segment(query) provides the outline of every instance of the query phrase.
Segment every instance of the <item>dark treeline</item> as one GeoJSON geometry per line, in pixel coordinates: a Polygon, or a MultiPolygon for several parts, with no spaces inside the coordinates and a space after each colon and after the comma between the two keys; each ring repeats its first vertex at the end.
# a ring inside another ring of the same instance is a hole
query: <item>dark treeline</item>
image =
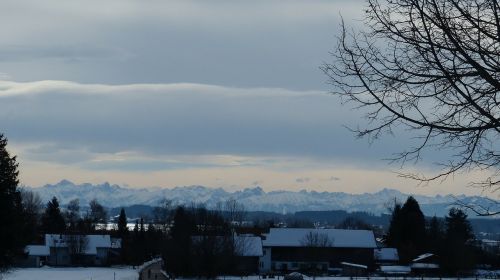
{"type": "MultiPolygon", "coordinates": [[[[368,212],[350,212],[342,210],[327,210],[323,211],[300,211],[293,213],[285,214],[263,211],[246,211],[246,220],[258,225],[263,225],[268,224],[270,220],[274,223],[281,222],[294,225],[301,225],[298,227],[310,227],[315,224],[325,226],[335,226],[341,223],[346,219],[354,218],[362,221],[367,224],[371,225],[376,228],[381,228],[386,230],[389,226],[391,218],[391,214],[376,215],[368,212]]],[[[500,234],[500,224],[497,219],[491,218],[473,218],[473,215],[469,220],[475,233],[486,233],[490,235],[500,234]]],[[[142,217],[148,220],[153,220],[155,206],[141,205],[134,205],[123,207],[129,217],[142,217]]],[[[122,207],[108,209],[111,216],[118,216],[122,207]]],[[[430,221],[433,217],[425,216],[426,221],[430,221]]],[[[437,218],[441,220],[445,219],[441,217],[437,218]]]]}
{"type": "Polygon", "coordinates": [[[428,253],[432,253],[437,256],[442,272],[448,275],[454,275],[468,271],[476,267],[477,264],[490,265],[494,267],[500,266],[500,259],[497,252],[488,252],[482,250],[479,242],[474,234],[470,223],[465,212],[457,208],[451,208],[447,216],[443,219],[439,219],[435,217],[426,220],[416,200],[410,196],[404,204],[395,203],[393,208],[389,227],[385,239],[385,244],[398,249],[400,260],[403,264],[408,264],[420,254],[428,253]]]}
{"type": "MultiPolygon", "coordinates": [[[[44,240],[44,234],[62,234],[75,237],[75,245],[80,244],[87,234],[108,234],[116,238],[121,238],[122,251],[120,257],[111,259],[109,264],[118,263],[122,264],[139,265],[156,257],[162,257],[166,262],[169,273],[178,276],[198,276],[213,277],[217,275],[232,274],[242,274],[237,269],[236,257],[241,253],[243,244],[235,240],[235,231],[243,222],[245,214],[243,207],[234,200],[229,200],[215,209],[210,210],[201,205],[183,206],[173,206],[169,200],[163,200],[153,209],[151,216],[135,219],[133,228],[128,228],[129,221],[125,209],[121,209],[118,217],[112,224],[108,224],[109,220],[107,210],[96,200],[92,200],[85,211],[82,211],[78,200],[73,200],[67,205],[62,208],[56,196],[44,204],[36,193],[28,190],[20,190],[20,203],[25,207],[28,218],[20,219],[28,223],[29,234],[20,234],[24,237],[23,244],[42,244],[44,240]]],[[[79,265],[84,248],[73,248],[71,257],[73,265],[79,265]]],[[[12,253],[13,260],[23,256],[22,250],[12,253]]]]}
{"type": "Polygon", "coordinates": [[[14,263],[15,259],[25,256],[24,247],[29,244],[42,244],[44,234],[62,234],[75,237],[75,246],[71,248],[73,264],[77,265],[83,249],[78,245],[83,243],[80,237],[89,234],[108,234],[122,239],[122,254],[111,262],[138,265],[154,257],[162,256],[166,262],[168,271],[176,276],[198,276],[213,277],[218,275],[243,273],[237,270],[237,260],[244,245],[236,242],[235,232],[262,233],[268,228],[281,226],[294,227],[311,227],[326,224],[339,228],[352,229],[373,229],[378,236],[385,236],[385,245],[398,248],[402,264],[408,263],[418,255],[424,253],[433,253],[438,256],[443,273],[454,274],[472,269],[478,264],[482,264],[500,267],[499,253],[483,251],[465,213],[461,209],[452,208],[444,219],[432,218],[425,218],[417,201],[412,196],[403,204],[395,203],[391,210],[391,215],[378,217],[364,213],[347,214],[343,211],[317,212],[300,212],[288,215],[263,212],[253,212],[250,216],[240,204],[232,199],[218,205],[213,209],[208,209],[202,206],[173,206],[169,200],[163,200],[150,211],[149,215],[134,219],[135,225],[131,230],[127,225],[127,210],[120,209],[119,215],[112,228],[108,227],[109,216],[106,208],[96,200],[92,200],[88,205],[82,205],[76,198],[63,207],[55,196],[48,201],[41,201],[40,197],[32,191],[18,188],[18,175],[16,158],[9,155],[6,149],[7,140],[0,133],[0,219],[3,225],[0,229],[0,269],[5,269],[14,263]],[[389,218],[388,228],[385,235],[383,229],[374,227],[373,221],[365,219],[382,219],[389,218]],[[254,221],[250,225],[244,223],[250,220],[254,221]]]}

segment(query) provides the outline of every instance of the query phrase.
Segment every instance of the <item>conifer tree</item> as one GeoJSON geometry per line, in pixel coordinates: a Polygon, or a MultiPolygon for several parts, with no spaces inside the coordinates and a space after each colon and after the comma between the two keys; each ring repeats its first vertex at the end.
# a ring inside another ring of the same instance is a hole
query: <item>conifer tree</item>
{"type": "Polygon", "coordinates": [[[0,227],[0,271],[11,265],[15,256],[22,252],[25,244],[20,232],[22,232],[22,208],[20,191],[17,188],[19,183],[18,178],[18,164],[15,156],[11,156],[6,149],[7,141],[3,134],[0,134],[0,220],[2,224],[0,227]]]}
{"type": "Polygon", "coordinates": [[[401,206],[399,203],[395,203],[393,210],[392,208],[392,213],[390,223],[386,240],[387,245],[392,247],[396,247],[399,245],[400,241],[402,223],[401,218],[401,206]]]}
{"type": "Polygon", "coordinates": [[[53,233],[59,234],[64,232],[66,228],[66,224],[63,216],[61,212],[57,198],[53,197],[47,204],[44,214],[42,218],[42,227],[46,233],[55,234],[53,233]]]}
{"type": "Polygon", "coordinates": [[[473,247],[471,243],[474,239],[474,236],[471,225],[467,219],[466,213],[459,209],[455,208],[451,208],[448,214],[445,218],[446,229],[445,236],[445,246],[441,258],[442,266],[447,273],[454,274],[461,270],[472,269],[476,262],[473,247]]]}
{"type": "Polygon", "coordinates": [[[410,195],[402,207],[398,205],[395,205],[388,233],[387,240],[388,245],[398,248],[400,258],[403,262],[407,262],[424,250],[426,237],[425,224],[425,218],[421,210],[417,201],[410,195]]]}
{"type": "Polygon", "coordinates": [[[118,233],[121,238],[124,238],[128,233],[127,223],[127,219],[125,211],[122,207],[120,213],[118,220],[118,233]]]}
{"type": "Polygon", "coordinates": [[[427,247],[429,252],[435,253],[435,254],[439,252],[440,248],[442,247],[443,237],[444,234],[441,221],[435,216],[429,221],[429,224],[427,236],[427,247]]]}

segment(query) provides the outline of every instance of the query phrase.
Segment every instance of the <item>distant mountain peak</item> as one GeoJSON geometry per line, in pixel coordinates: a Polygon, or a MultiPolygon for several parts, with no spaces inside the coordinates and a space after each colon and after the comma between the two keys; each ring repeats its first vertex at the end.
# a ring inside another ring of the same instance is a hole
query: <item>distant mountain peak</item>
{"type": "MultiPolygon", "coordinates": [[[[56,184],[31,189],[39,193],[43,201],[47,201],[54,196],[58,197],[62,205],[67,204],[70,200],[78,198],[82,206],[88,205],[91,200],[95,198],[104,205],[108,207],[120,207],[134,205],[143,205],[156,206],[161,199],[170,199],[175,204],[183,204],[200,203],[209,207],[213,207],[230,199],[234,199],[243,204],[246,209],[253,211],[270,211],[280,213],[284,211],[291,213],[300,211],[344,210],[349,212],[362,211],[378,214],[387,213],[387,205],[392,202],[395,196],[398,200],[404,200],[408,195],[394,189],[385,188],[377,192],[360,194],[352,194],[341,192],[322,192],[302,190],[298,191],[276,190],[265,192],[261,186],[255,186],[236,191],[228,191],[221,188],[213,188],[197,185],[169,188],[129,188],[106,182],[94,185],[87,183],[77,185],[67,180],[63,180],[56,184]]],[[[455,202],[455,196],[446,195],[428,196],[419,195],[417,198],[425,214],[443,216],[448,212],[448,208],[455,202]]],[[[480,197],[456,196],[462,200],[479,203],[486,198],[480,197]]]]}
{"type": "Polygon", "coordinates": [[[75,185],[74,183],[66,179],[64,179],[62,180],[55,185],[75,185]]]}

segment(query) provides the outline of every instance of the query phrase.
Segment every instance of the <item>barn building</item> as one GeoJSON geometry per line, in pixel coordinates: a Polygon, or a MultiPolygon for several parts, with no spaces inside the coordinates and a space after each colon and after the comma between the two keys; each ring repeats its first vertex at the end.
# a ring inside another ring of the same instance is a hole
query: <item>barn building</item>
{"type": "Polygon", "coordinates": [[[260,259],[259,264],[259,272],[264,274],[269,273],[285,273],[293,271],[314,271],[327,274],[330,271],[342,271],[343,263],[366,266],[368,270],[372,269],[374,265],[374,251],[377,247],[375,238],[373,232],[368,230],[321,229],[289,228],[271,228],[268,234],[264,234],[262,242],[263,250],[263,255],[260,259]]]}

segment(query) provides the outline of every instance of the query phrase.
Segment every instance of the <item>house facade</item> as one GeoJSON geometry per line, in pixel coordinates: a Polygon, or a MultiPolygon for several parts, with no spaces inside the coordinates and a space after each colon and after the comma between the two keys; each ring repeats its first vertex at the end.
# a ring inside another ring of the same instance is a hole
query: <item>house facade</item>
{"type": "Polygon", "coordinates": [[[70,266],[74,265],[103,266],[109,264],[109,258],[112,253],[116,254],[121,248],[121,242],[115,239],[111,239],[109,235],[74,235],[52,234],[45,234],[45,245],[30,245],[26,247],[27,258],[23,262],[27,266],[38,267],[44,264],[54,266],[70,266]]]}
{"type": "Polygon", "coordinates": [[[259,261],[259,273],[286,273],[292,271],[303,271],[312,270],[323,273],[328,273],[333,270],[342,271],[342,263],[347,263],[364,266],[372,269],[374,262],[374,251],[377,247],[373,231],[363,230],[321,229],[285,228],[271,228],[269,234],[264,234],[262,242],[263,250],[263,255],[259,261]]]}

